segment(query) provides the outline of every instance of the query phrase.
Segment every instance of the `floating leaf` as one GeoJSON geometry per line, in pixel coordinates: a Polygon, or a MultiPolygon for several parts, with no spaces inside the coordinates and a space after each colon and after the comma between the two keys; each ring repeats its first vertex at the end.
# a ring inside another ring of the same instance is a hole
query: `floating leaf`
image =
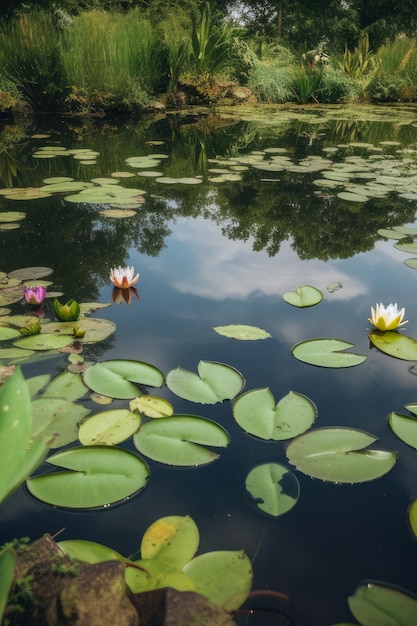
{"type": "Polygon", "coordinates": [[[5,326],[0,326],[0,341],[4,341],[10,339],[18,337],[20,337],[20,333],[19,330],[5,326]]]}
{"type": "Polygon", "coordinates": [[[63,348],[71,343],[73,339],[71,336],[42,333],[42,334],[33,335],[22,338],[12,343],[15,346],[21,348],[39,351],[63,348]]]}
{"type": "Polygon", "coordinates": [[[359,365],[365,361],[367,357],[365,355],[361,355],[344,351],[354,345],[346,341],[332,338],[319,338],[317,339],[312,339],[300,342],[294,345],[291,351],[294,357],[301,361],[309,364],[323,367],[342,368],[351,367],[359,365]]]}
{"type": "Polygon", "coordinates": [[[81,443],[86,446],[99,445],[117,445],[132,436],[139,428],[141,424],[141,416],[126,409],[114,409],[99,413],[83,421],[80,427],[78,436],[81,443]]]}
{"type": "Polygon", "coordinates": [[[388,423],[393,432],[403,441],[413,448],[417,449],[417,418],[414,416],[406,415],[394,412],[391,412],[388,417],[388,423]]]}
{"type": "Polygon", "coordinates": [[[320,428],[301,435],[288,444],[286,451],[288,461],[300,471],[314,478],[318,478],[325,481],[347,483],[358,483],[373,480],[382,476],[390,471],[396,462],[396,453],[382,450],[363,450],[377,440],[374,436],[359,430],[338,427],[336,428],[320,428]]]}
{"type": "Polygon", "coordinates": [[[368,336],[372,344],[382,352],[399,359],[411,361],[417,361],[417,340],[397,332],[398,331],[387,331],[385,332],[371,331],[368,336]]]}
{"type": "Polygon", "coordinates": [[[401,242],[394,245],[394,248],[404,252],[413,254],[417,254],[417,243],[411,243],[401,242]]]}
{"type": "Polygon", "coordinates": [[[329,284],[326,288],[329,293],[332,293],[342,288],[342,284],[341,283],[336,281],[329,284]]]}
{"type": "Polygon", "coordinates": [[[27,268],[22,268],[9,272],[8,275],[11,278],[15,278],[20,280],[37,279],[45,277],[53,273],[53,269],[46,267],[25,267],[27,268]]]}
{"type": "Polygon", "coordinates": [[[26,213],[22,212],[13,211],[10,211],[6,212],[0,212],[0,222],[5,223],[9,223],[24,219],[26,217],[26,213]]]}
{"type": "Polygon", "coordinates": [[[240,325],[232,324],[232,325],[213,327],[213,330],[219,334],[227,337],[242,340],[256,340],[270,338],[271,336],[268,332],[264,330],[257,327],[245,325],[240,325]]]}
{"type": "Polygon", "coordinates": [[[77,447],[57,453],[47,459],[47,463],[70,471],[61,471],[43,474],[26,480],[29,492],[36,498],[51,505],[79,509],[106,506],[112,503],[120,502],[134,495],[145,486],[149,476],[149,470],[145,462],[135,454],[120,448],[104,446],[92,447],[77,447]]]}
{"type": "Polygon", "coordinates": [[[60,374],[49,383],[42,395],[43,398],[62,398],[72,402],[81,398],[87,393],[88,389],[84,383],[80,374],[75,374],[67,371],[60,374]]]}
{"type": "Polygon", "coordinates": [[[272,516],[277,517],[287,512],[293,508],[297,502],[299,497],[300,489],[298,480],[293,473],[284,466],[276,463],[266,463],[255,467],[250,471],[246,478],[246,489],[254,499],[259,509],[272,516]]]}
{"type": "Polygon", "coordinates": [[[207,597],[216,604],[220,605],[229,612],[236,610],[244,603],[251,589],[253,576],[251,561],[243,551],[215,551],[200,555],[193,559],[183,567],[182,571],[194,581],[197,592],[207,597]]]}
{"type": "Polygon", "coordinates": [[[132,399],[129,405],[131,411],[138,411],[151,418],[158,418],[167,417],[173,415],[174,409],[171,403],[164,399],[159,397],[146,395],[145,395],[132,399]]]}
{"type": "Polygon", "coordinates": [[[161,371],[155,367],[147,363],[131,360],[123,360],[111,360],[96,364],[90,367],[84,372],[83,377],[85,384],[91,389],[97,393],[121,399],[130,399],[142,395],[135,383],[148,386],[161,387],[164,381],[164,377],[161,371]]]}
{"type": "Polygon", "coordinates": [[[269,388],[262,388],[246,392],[238,397],[232,408],[234,419],[246,432],[266,440],[284,440],[292,438],[304,432],[312,426],[317,416],[317,411],[315,406],[306,396],[290,391],[276,406],[274,397],[269,388]]]}
{"type": "Polygon", "coordinates": [[[148,527],[143,536],[141,543],[141,555],[142,559],[150,559],[159,558],[165,561],[169,566],[177,568],[179,570],[189,561],[193,558],[198,549],[200,537],[198,528],[193,519],[189,516],[168,516],[159,519],[148,527]]]}
{"type": "Polygon", "coordinates": [[[78,425],[84,418],[90,414],[90,410],[83,406],[66,400],[61,398],[40,398],[32,401],[32,426],[31,433],[32,439],[39,438],[43,438],[47,443],[49,448],[58,448],[78,440],[78,425]]]}
{"type": "Polygon", "coordinates": [[[53,333],[59,335],[69,335],[74,338],[76,327],[80,333],[85,332],[84,336],[76,338],[83,344],[88,344],[102,341],[111,335],[116,330],[116,325],[109,320],[97,318],[92,318],[81,317],[75,322],[52,322],[44,326],[42,332],[53,333]]]}
{"type": "Polygon", "coordinates": [[[56,543],[71,559],[77,559],[89,563],[97,563],[112,560],[119,560],[123,562],[129,562],[127,559],[113,549],[101,544],[84,540],[66,540],[56,543]]]}
{"type": "Polygon", "coordinates": [[[411,626],[415,624],[417,613],[417,598],[397,588],[372,582],[366,582],[357,588],[352,596],[348,597],[348,604],[351,611],[360,624],[372,626],[411,626]]]}
{"type": "Polygon", "coordinates": [[[388,239],[398,240],[403,239],[406,235],[395,230],[389,229],[379,229],[378,228],[377,233],[381,236],[388,239]]]}
{"type": "Polygon", "coordinates": [[[293,306],[300,307],[308,307],[313,306],[319,303],[323,298],[322,292],[314,287],[308,285],[304,285],[306,286],[299,287],[294,291],[284,292],[283,297],[284,301],[293,306]]]}
{"type": "Polygon", "coordinates": [[[408,510],[408,519],[411,531],[412,531],[413,535],[417,538],[417,499],[416,499],[412,501],[408,510]]]}
{"type": "Polygon", "coordinates": [[[188,400],[205,404],[214,404],[218,402],[235,397],[242,389],[244,385],[244,379],[240,372],[230,366],[220,363],[205,361],[200,361],[198,365],[198,376],[194,373],[179,367],[169,372],[166,378],[166,383],[169,389],[175,394],[180,397],[188,400]]]}
{"type": "Polygon", "coordinates": [[[404,264],[413,269],[417,269],[417,258],[412,258],[404,261],[404,264]]]}
{"type": "Polygon", "coordinates": [[[190,415],[175,415],[171,417],[163,418],[144,424],[134,438],[134,444],[141,453],[156,461],[170,465],[183,466],[195,466],[209,463],[217,459],[220,455],[202,446],[226,447],[230,442],[230,438],[226,430],[215,422],[201,417],[190,415]]]}

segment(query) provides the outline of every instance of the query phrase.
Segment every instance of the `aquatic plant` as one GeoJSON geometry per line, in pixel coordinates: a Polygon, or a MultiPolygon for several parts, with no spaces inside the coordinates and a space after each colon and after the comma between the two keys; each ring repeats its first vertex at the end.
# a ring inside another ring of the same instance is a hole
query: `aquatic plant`
{"type": "Polygon", "coordinates": [[[123,289],[128,289],[134,286],[138,282],[140,275],[138,272],[135,276],[135,271],[133,266],[122,267],[121,266],[111,269],[110,274],[110,279],[113,284],[118,288],[123,289]]]}
{"type": "Polygon", "coordinates": [[[394,330],[401,326],[405,325],[409,320],[403,321],[405,313],[405,308],[398,309],[397,303],[393,304],[392,303],[385,307],[382,303],[377,303],[375,307],[371,307],[371,316],[368,320],[379,330],[386,331],[394,330]]]}

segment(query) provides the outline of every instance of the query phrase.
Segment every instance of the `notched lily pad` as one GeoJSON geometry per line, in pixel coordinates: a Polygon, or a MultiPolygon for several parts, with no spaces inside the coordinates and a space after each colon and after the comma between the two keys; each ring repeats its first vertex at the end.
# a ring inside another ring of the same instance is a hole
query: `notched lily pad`
{"type": "Polygon", "coordinates": [[[214,404],[234,397],[242,390],[245,381],[241,373],[235,369],[225,364],[206,361],[200,361],[198,365],[198,375],[179,367],[169,372],[166,378],[166,383],[169,389],[175,394],[180,397],[188,400],[205,404],[214,404]]]}
{"type": "Polygon", "coordinates": [[[298,501],[300,493],[300,488],[298,480],[294,474],[289,469],[282,465],[277,463],[266,463],[255,467],[250,471],[246,478],[245,485],[247,490],[254,500],[258,508],[264,512],[274,517],[277,517],[291,510],[298,501]]]}
{"type": "Polygon", "coordinates": [[[322,367],[343,368],[357,366],[364,362],[368,356],[344,351],[353,346],[353,344],[343,340],[331,338],[320,338],[302,341],[294,345],[291,351],[294,357],[303,362],[322,367]]]}
{"type": "Polygon", "coordinates": [[[271,338],[271,334],[266,331],[257,327],[245,325],[231,324],[232,325],[213,327],[213,330],[219,334],[227,337],[236,339],[241,340],[257,340],[262,339],[271,338]]]}
{"type": "Polygon", "coordinates": [[[417,340],[411,337],[402,334],[396,331],[387,331],[383,332],[375,331],[371,331],[368,336],[372,344],[379,350],[393,357],[404,360],[413,361],[417,361],[417,340]]]}
{"type": "Polygon", "coordinates": [[[313,306],[321,302],[323,295],[321,291],[316,288],[309,285],[305,285],[297,288],[296,291],[284,292],[283,297],[284,301],[293,306],[300,307],[308,307],[313,306]]]}

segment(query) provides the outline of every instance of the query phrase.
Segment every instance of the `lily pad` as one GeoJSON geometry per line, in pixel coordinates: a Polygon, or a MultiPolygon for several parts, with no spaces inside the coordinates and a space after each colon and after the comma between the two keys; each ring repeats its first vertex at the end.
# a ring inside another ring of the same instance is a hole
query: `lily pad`
{"type": "Polygon", "coordinates": [[[151,418],[157,418],[168,417],[174,414],[174,409],[171,403],[163,398],[149,395],[144,395],[130,400],[129,406],[131,411],[138,411],[151,418]]]}
{"type": "Polygon", "coordinates": [[[321,302],[323,295],[321,291],[316,288],[309,285],[304,285],[306,286],[299,287],[294,291],[284,292],[283,297],[284,301],[293,306],[300,307],[308,307],[313,306],[321,302]]]}
{"type": "Polygon", "coordinates": [[[381,236],[388,239],[399,240],[403,239],[406,235],[395,230],[387,229],[379,229],[378,228],[377,233],[381,236]]]}
{"type": "Polygon", "coordinates": [[[31,435],[32,439],[43,437],[47,442],[49,448],[58,448],[64,446],[77,440],[78,436],[78,426],[80,422],[90,414],[90,410],[80,404],[77,404],[61,398],[39,398],[32,401],[32,413],[33,417],[31,435]]]}
{"type": "Polygon", "coordinates": [[[182,572],[192,579],[196,586],[196,591],[230,612],[238,609],[245,601],[251,589],[253,576],[252,566],[249,557],[242,551],[216,551],[198,555],[183,567],[182,572]]]}
{"type": "Polygon", "coordinates": [[[372,582],[365,582],[355,590],[354,594],[348,598],[348,604],[351,612],[360,624],[376,626],[411,626],[416,622],[417,608],[417,598],[398,588],[372,582]]]}
{"type": "Polygon", "coordinates": [[[15,278],[23,281],[30,279],[37,279],[45,277],[53,273],[53,269],[46,267],[25,267],[27,268],[22,268],[9,272],[8,275],[11,278],[15,278]]]}
{"type": "Polygon", "coordinates": [[[74,328],[76,328],[80,331],[85,333],[83,337],[76,338],[83,344],[89,344],[103,341],[116,331],[116,325],[112,321],[98,318],[89,318],[80,316],[77,322],[51,322],[42,327],[42,332],[53,333],[59,335],[65,335],[74,337],[74,328]]]}
{"type": "Polygon", "coordinates": [[[12,343],[15,347],[38,351],[49,350],[56,350],[68,345],[73,342],[73,337],[65,335],[59,335],[44,333],[24,337],[12,343]]]}
{"type": "Polygon", "coordinates": [[[145,462],[137,455],[121,448],[105,446],[78,447],[56,453],[47,459],[48,464],[67,470],[43,474],[26,480],[28,490],[34,497],[50,505],[79,509],[101,507],[107,507],[114,502],[121,502],[137,493],[145,486],[149,476],[149,469],[145,462]]]}
{"type": "Polygon", "coordinates": [[[233,405],[232,410],[234,418],[241,428],[247,432],[262,439],[279,441],[292,438],[304,432],[313,425],[317,416],[317,410],[314,404],[305,396],[291,391],[276,404],[272,393],[268,387],[249,391],[239,396],[233,405]]]}
{"type": "Polygon", "coordinates": [[[404,264],[413,269],[417,269],[417,257],[409,259],[408,259],[404,261],[404,264]]]}
{"type": "Polygon", "coordinates": [[[130,561],[124,557],[113,549],[98,543],[84,540],[65,540],[57,543],[60,549],[72,559],[77,559],[89,563],[97,563],[112,560],[119,560],[123,562],[130,561]]]}
{"type": "Polygon", "coordinates": [[[300,342],[294,345],[291,351],[294,357],[303,362],[322,367],[343,368],[356,366],[362,364],[368,356],[344,351],[355,345],[340,339],[328,338],[319,338],[317,339],[312,339],[300,342]]]}
{"type": "Polygon", "coordinates": [[[80,374],[77,374],[66,371],[61,373],[50,382],[45,389],[42,395],[43,398],[63,398],[70,402],[73,402],[82,398],[88,392],[88,388],[84,383],[80,374]]]}
{"type": "Polygon", "coordinates": [[[382,352],[399,359],[411,361],[417,361],[417,340],[397,332],[398,331],[388,331],[384,332],[372,331],[368,336],[372,344],[382,352]]]}
{"type": "Polygon", "coordinates": [[[232,325],[213,327],[213,330],[219,334],[227,337],[236,339],[241,340],[257,340],[262,339],[271,338],[271,334],[266,331],[257,327],[245,325],[232,324],[232,325]]]}
{"type": "Polygon", "coordinates": [[[190,415],[175,415],[171,417],[158,419],[144,424],[134,437],[134,444],[139,451],[146,456],[156,461],[170,465],[183,466],[195,466],[207,464],[217,459],[219,455],[203,446],[226,447],[230,442],[230,438],[226,430],[218,424],[210,420],[201,417],[190,415]]]}
{"type": "Polygon", "coordinates": [[[24,219],[26,217],[26,213],[22,212],[13,211],[10,211],[6,212],[0,212],[0,222],[3,223],[9,223],[24,219]]]}
{"type": "Polygon", "coordinates": [[[247,476],[245,485],[247,490],[254,500],[259,509],[272,516],[277,517],[287,512],[293,508],[299,499],[300,489],[298,480],[294,474],[283,465],[276,463],[267,463],[254,467],[247,476]]]}
{"type": "Polygon", "coordinates": [[[179,367],[169,372],[166,378],[166,383],[168,387],[175,395],[188,400],[204,404],[214,404],[234,397],[242,390],[245,381],[241,373],[229,366],[221,363],[205,361],[200,361],[198,365],[198,375],[194,373],[179,367]]]}
{"type": "Polygon", "coordinates": [[[141,555],[142,559],[153,559],[158,558],[163,560],[171,567],[181,569],[185,564],[191,560],[197,551],[199,544],[199,531],[197,526],[193,519],[188,516],[167,516],[159,519],[149,526],[142,537],[141,546],[141,555]]]}
{"type": "Polygon", "coordinates": [[[400,439],[413,448],[417,449],[417,417],[393,412],[391,412],[388,417],[388,422],[391,429],[400,439]]]}
{"type": "Polygon", "coordinates": [[[85,420],[81,425],[79,431],[79,439],[82,444],[86,446],[99,445],[116,445],[127,439],[135,433],[139,428],[141,424],[141,416],[126,409],[115,409],[104,411],[85,420]]]}
{"type": "Polygon", "coordinates": [[[338,483],[360,483],[376,479],[388,473],[396,463],[397,456],[394,452],[382,450],[363,450],[374,443],[378,438],[363,431],[341,427],[329,428],[331,427],[312,430],[305,434],[301,435],[288,444],[286,451],[288,461],[304,474],[326,481],[338,483]]]}
{"type": "Polygon", "coordinates": [[[148,386],[161,387],[164,381],[164,377],[161,371],[155,367],[147,363],[131,360],[111,360],[100,363],[97,363],[89,368],[84,372],[83,377],[85,384],[96,393],[121,399],[129,399],[143,395],[135,383],[148,386]]]}
{"type": "Polygon", "coordinates": [[[417,254],[417,243],[412,243],[400,242],[396,244],[393,247],[401,251],[412,254],[417,254]]]}
{"type": "Polygon", "coordinates": [[[416,499],[411,502],[411,503],[408,510],[408,519],[411,531],[412,531],[413,535],[417,538],[417,499],[416,499]]]}

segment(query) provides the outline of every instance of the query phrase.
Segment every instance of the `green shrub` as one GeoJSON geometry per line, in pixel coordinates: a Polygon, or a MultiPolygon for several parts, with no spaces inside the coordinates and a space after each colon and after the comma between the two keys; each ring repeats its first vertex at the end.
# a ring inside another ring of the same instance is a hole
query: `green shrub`
{"type": "Polygon", "coordinates": [[[260,100],[275,103],[280,103],[288,101],[292,99],[291,80],[291,69],[280,65],[272,65],[268,63],[257,62],[248,72],[248,77],[247,86],[257,95],[260,100]]]}
{"type": "Polygon", "coordinates": [[[0,34],[0,72],[12,82],[19,91],[26,102],[37,112],[54,111],[62,110],[68,90],[68,84],[64,65],[60,31],[56,29],[52,16],[44,11],[35,10],[28,14],[22,14],[5,26],[0,34]]]}
{"type": "Polygon", "coordinates": [[[299,104],[304,104],[311,100],[318,101],[318,95],[321,90],[322,78],[322,70],[313,69],[309,70],[304,68],[299,68],[293,75],[291,83],[291,87],[293,95],[299,104]]]}
{"type": "Polygon", "coordinates": [[[415,101],[417,98],[417,86],[413,80],[412,82],[409,78],[397,75],[382,75],[374,78],[368,85],[366,89],[366,94],[370,101],[374,103],[381,102],[415,101]]]}
{"type": "Polygon", "coordinates": [[[319,97],[320,102],[327,103],[336,103],[354,99],[359,95],[359,87],[358,83],[339,70],[331,68],[326,68],[322,73],[319,97]]]}

